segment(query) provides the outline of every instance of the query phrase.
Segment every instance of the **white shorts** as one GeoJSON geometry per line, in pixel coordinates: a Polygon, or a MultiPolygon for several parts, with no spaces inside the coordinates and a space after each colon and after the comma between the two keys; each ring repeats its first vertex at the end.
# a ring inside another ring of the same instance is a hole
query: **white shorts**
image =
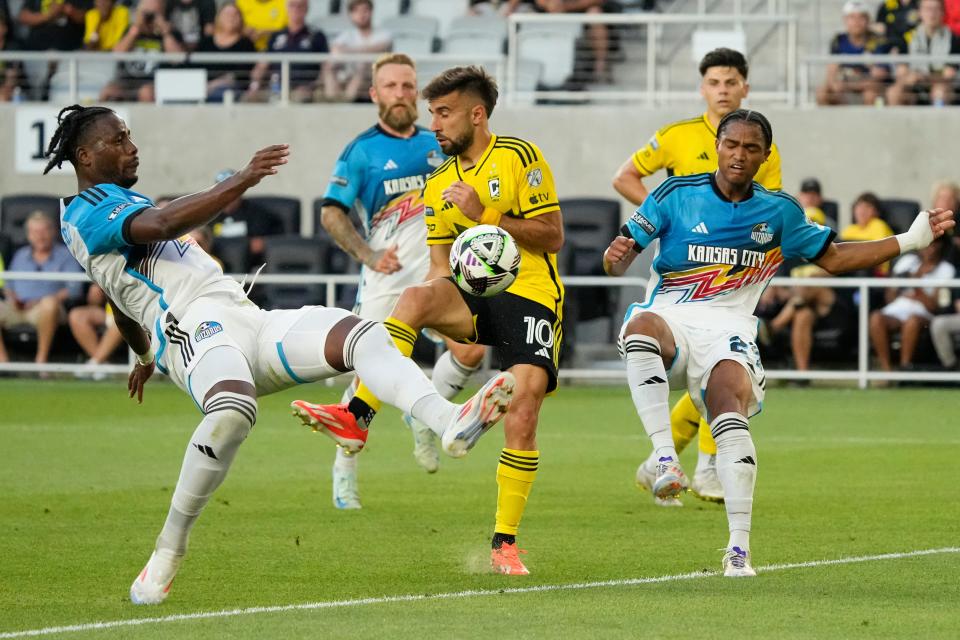
{"type": "Polygon", "coordinates": [[[712,370],[722,360],[732,360],[742,365],[750,378],[753,391],[753,399],[748,408],[748,418],[760,412],[765,394],[765,374],[756,342],[756,329],[750,329],[748,322],[711,321],[709,313],[702,314],[695,323],[688,317],[680,317],[663,308],[653,310],[632,306],[619,333],[621,344],[628,321],[643,311],[654,313],[665,320],[674,337],[676,354],[667,371],[669,384],[674,389],[686,389],[701,415],[710,420],[705,404],[706,390],[712,370]]]}
{"type": "Polygon", "coordinates": [[[906,321],[912,316],[918,316],[930,320],[933,316],[929,310],[919,301],[912,298],[902,297],[898,297],[881,309],[882,315],[891,317],[902,323],[906,321]]]}
{"type": "MultiPolygon", "coordinates": [[[[351,313],[347,310],[317,306],[309,306],[294,310],[265,311],[248,301],[238,303],[231,299],[210,297],[192,302],[185,315],[178,319],[167,312],[161,320],[162,335],[152,336],[158,368],[198,402],[203,399],[207,390],[193,388],[191,376],[194,369],[208,351],[221,346],[231,347],[242,353],[249,367],[249,372],[238,372],[239,379],[251,378],[258,395],[269,394],[298,384],[312,382],[342,374],[325,360],[324,349],[328,331],[351,313]]],[[[229,379],[232,372],[226,371],[212,378],[229,379]]]]}
{"type": "Polygon", "coordinates": [[[395,293],[375,296],[371,295],[364,295],[357,302],[353,309],[353,313],[364,319],[381,322],[391,316],[396,303],[399,298],[400,292],[395,293]]]}

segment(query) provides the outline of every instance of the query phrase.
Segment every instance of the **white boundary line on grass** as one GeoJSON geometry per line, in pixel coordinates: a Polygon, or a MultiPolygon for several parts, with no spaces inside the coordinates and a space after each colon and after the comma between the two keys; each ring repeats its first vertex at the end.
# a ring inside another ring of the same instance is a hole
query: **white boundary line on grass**
{"type": "MultiPolygon", "coordinates": [[[[0,640],[65,633],[89,631],[193,620],[219,618],[293,611],[338,608],[420,601],[557,591],[579,590],[609,587],[631,586],[679,581],[718,576],[718,571],[701,571],[691,573],[642,578],[623,579],[567,584],[492,589],[470,590],[433,594],[414,594],[295,604],[243,608],[239,609],[169,615],[160,617],[140,618],[89,623],[0,633],[0,640]]],[[[762,573],[794,569],[808,568],[900,559],[941,554],[960,553],[960,547],[946,547],[942,548],[794,563],[774,564],[755,568],[762,573]]]]}

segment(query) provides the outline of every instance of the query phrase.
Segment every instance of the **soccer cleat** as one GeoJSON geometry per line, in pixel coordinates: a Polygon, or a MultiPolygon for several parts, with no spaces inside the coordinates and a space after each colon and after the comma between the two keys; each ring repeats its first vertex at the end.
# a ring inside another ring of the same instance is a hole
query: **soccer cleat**
{"type": "Polygon", "coordinates": [[[153,552],[148,562],[131,586],[130,591],[131,602],[136,605],[156,605],[161,603],[167,598],[174,578],[182,562],[183,556],[174,554],[170,549],[158,549],[153,552]]]}
{"type": "Polygon", "coordinates": [[[333,504],[337,509],[346,510],[354,510],[362,508],[358,490],[357,471],[355,466],[349,467],[344,467],[334,463],[332,473],[333,478],[332,487],[332,492],[333,504]]]}
{"type": "MultiPolygon", "coordinates": [[[[635,478],[637,486],[653,494],[653,485],[656,479],[655,472],[647,467],[646,462],[638,466],[635,478]]],[[[664,499],[658,497],[654,495],[653,497],[655,505],[663,507],[682,507],[683,503],[676,497],[664,499]]]]}
{"type": "Polygon", "coordinates": [[[515,384],[515,377],[510,372],[500,372],[481,387],[479,391],[455,411],[451,425],[446,428],[441,439],[442,447],[445,453],[456,458],[462,457],[474,446],[481,436],[500,420],[507,411],[511,402],[515,384]]]}
{"type": "Polygon", "coordinates": [[[403,414],[403,420],[411,431],[415,444],[413,455],[418,465],[422,467],[427,473],[435,473],[439,467],[439,453],[436,440],[436,434],[421,422],[408,414],[403,414]]]}
{"type": "Polygon", "coordinates": [[[720,503],[724,503],[724,491],[717,472],[716,463],[716,456],[712,455],[708,466],[696,470],[691,486],[691,490],[697,498],[706,501],[720,503]]]}
{"type": "Polygon", "coordinates": [[[651,488],[651,492],[658,498],[662,500],[675,499],[679,496],[679,494],[687,489],[687,482],[686,477],[679,463],[669,456],[659,458],[656,469],[656,477],[651,488]]]}
{"type": "Polygon", "coordinates": [[[346,404],[320,405],[301,400],[295,400],[291,405],[293,415],[299,418],[303,424],[310,427],[316,432],[322,432],[330,437],[347,452],[352,453],[359,452],[365,445],[368,434],[367,430],[360,427],[352,413],[348,410],[346,404]]]}
{"type": "Polygon", "coordinates": [[[514,544],[503,542],[499,548],[492,549],[491,554],[491,567],[494,573],[506,575],[529,575],[529,571],[520,559],[518,554],[525,554],[526,550],[517,550],[516,542],[514,544]]]}
{"type": "Polygon", "coordinates": [[[735,546],[731,548],[726,549],[722,561],[722,565],[725,577],[755,577],[756,573],[751,564],[749,551],[745,551],[735,546]]]}

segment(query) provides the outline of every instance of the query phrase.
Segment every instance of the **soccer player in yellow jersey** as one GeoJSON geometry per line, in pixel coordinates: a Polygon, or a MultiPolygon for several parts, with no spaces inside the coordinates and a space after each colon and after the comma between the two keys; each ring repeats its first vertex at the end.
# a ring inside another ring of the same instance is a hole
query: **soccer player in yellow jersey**
{"type": "MultiPolygon", "coordinates": [[[[646,198],[649,191],[643,180],[664,168],[669,176],[681,176],[716,171],[718,164],[716,146],[716,128],[723,116],[738,109],[749,92],[747,60],[740,52],[725,48],[718,48],[706,54],[699,64],[699,71],[702,78],[700,91],[707,104],[706,112],[697,117],[672,123],[657,131],[647,144],[632,155],[619,169],[613,180],[613,186],[623,197],[639,207],[646,198]]],[[[692,485],[693,493],[704,500],[723,502],[723,492],[716,470],[716,446],[707,424],[699,414],[689,394],[685,394],[672,410],[671,423],[677,451],[682,451],[699,431],[699,458],[692,485]]],[[[769,190],[782,190],[780,155],[774,143],[767,161],[763,162],[754,180],[769,190]]],[[[649,490],[653,483],[656,463],[652,455],[637,470],[637,483],[649,490]]],[[[655,499],[656,504],[663,506],[683,506],[677,498],[655,499]]]]}
{"type": "MultiPolygon", "coordinates": [[[[536,436],[539,411],[545,395],[557,387],[557,363],[562,339],[561,322],[564,290],[558,275],[556,255],[563,243],[562,217],[551,170],[536,144],[521,139],[490,134],[488,121],[498,98],[496,83],[481,67],[452,67],[435,78],[422,90],[432,115],[430,127],[448,159],[428,177],[423,194],[431,265],[425,282],[405,289],[385,325],[402,352],[409,355],[418,332],[427,326],[457,341],[491,345],[501,367],[515,376],[515,391],[504,425],[505,441],[497,469],[498,498],[491,558],[493,572],[522,576],[529,573],[517,554],[516,535],[539,464],[536,436]],[[511,233],[522,251],[519,276],[507,291],[489,298],[474,297],[460,290],[450,278],[449,257],[452,243],[463,230],[479,224],[497,225],[511,233]]],[[[328,413],[348,422],[368,423],[380,403],[361,384],[345,411],[338,406],[325,407],[328,413]]]]}

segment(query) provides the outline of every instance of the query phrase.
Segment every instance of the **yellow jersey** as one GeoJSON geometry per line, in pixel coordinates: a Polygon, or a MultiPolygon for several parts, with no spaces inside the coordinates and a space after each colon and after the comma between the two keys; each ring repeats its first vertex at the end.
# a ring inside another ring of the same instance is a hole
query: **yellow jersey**
{"type": "MultiPolygon", "coordinates": [[[[560,211],[556,188],[550,167],[535,144],[518,138],[493,135],[490,142],[474,167],[464,169],[458,156],[449,158],[428,177],[423,192],[428,245],[452,244],[459,234],[478,223],[465,216],[455,205],[442,199],[441,193],[455,181],[464,181],[475,189],[484,207],[494,208],[509,217],[528,218],[560,211]]],[[[558,273],[556,254],[533,250],[518,243],[521,253],[518,277],[507,291],[542,304],[561,317],[564,289],[558,273]]]]}
{"type": "MultiPolygon", "coordinates": [[[[669,124],[656,132],[647,144],[633,154],[632,161],[641,176],[650,176],[665,167],[669,176],[682,176],[716,171],[718,164],[716,148],[716,132],[705,113],[698,117],[669,124]]],[[[782,190],[781,163],[779,152],[774,143],[769,157],[760,167],[754,180],[769,190],[782,190]]]]}
{"type": "MultiPolygon", "coordinates": [[[[237,0],[236,5],[242,14],[244,25],[257,31],[276,32],[288,26],[288,17],[285,0],[237,0]]],[[[255,46],[258,51],[266,51],[271,34],[267,33],[254,41],[255,46]]]]}
{"type": "Polygon", "coordinates": [[[117,43],[121,40],[129,25],[129,11],[127,7],[116,3],[105,20],[99,10],[95,9],[87,10],[85,14],[85,28],[84,43],[99,51],[111,51],[117,43]]]}

